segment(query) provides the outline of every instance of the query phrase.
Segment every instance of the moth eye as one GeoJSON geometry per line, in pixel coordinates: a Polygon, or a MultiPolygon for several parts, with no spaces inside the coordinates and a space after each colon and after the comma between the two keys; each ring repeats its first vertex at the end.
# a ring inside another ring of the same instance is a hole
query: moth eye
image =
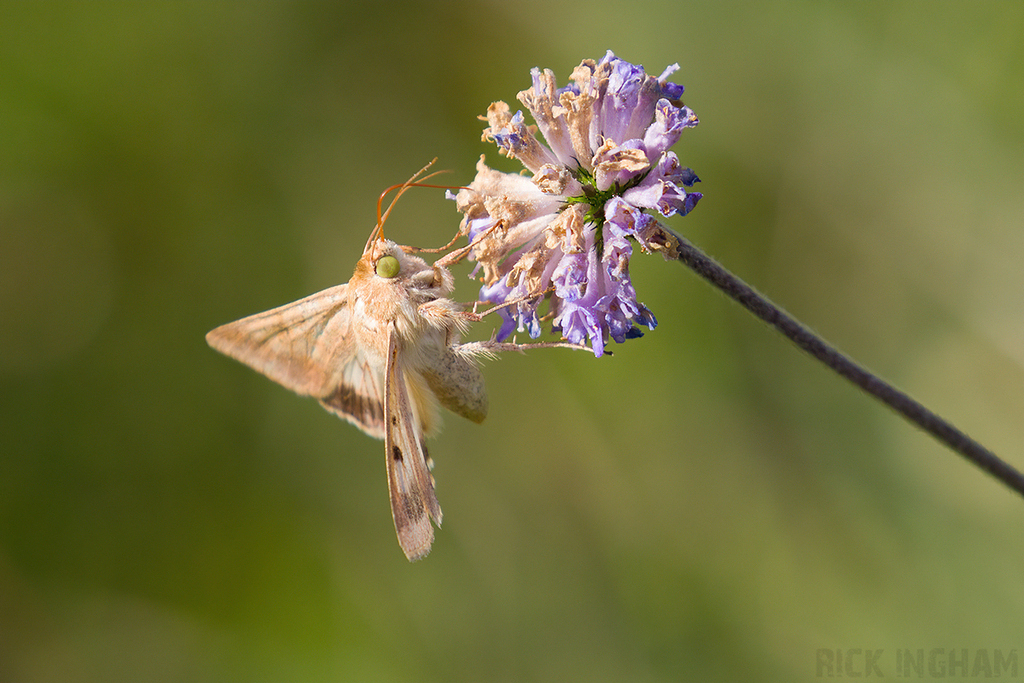
{"type": "Polygon", "coordinates": [[[380,277],[388,279],[396,277],[400,270],[400,263],[394,256],[386,255],[377,260],[375,268],[376,274],[380,277]]]}

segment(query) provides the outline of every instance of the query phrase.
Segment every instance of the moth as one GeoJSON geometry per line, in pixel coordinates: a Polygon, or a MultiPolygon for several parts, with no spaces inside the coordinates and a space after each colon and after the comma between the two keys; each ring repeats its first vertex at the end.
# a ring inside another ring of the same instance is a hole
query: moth
{"type": "MultiPolygon", "coordinates": [[[[316,398],[323,407],[349,421],[367,434],[384,441],[390,503],[399,544],[410,562],[423,558],[430,550],[434,536],[431,520],[440,527],[442,518],[424,438],[437,432],[439,425],[439,406],[479,424],[487,414],[488,398],[477,360],[496,351],[519,350],[526,346],[567,346],[559,343],[525,345],[493,342],[459,342],[468,325],[486,315],[468,311],[449,298],[455,282],[448,268],[470,249],[453,250],[430,265],[412,251],[384,238],[382,227],[394,201],[370,234],[350,281],[288,304],[217,327],[206,335],[207,343],[214,349],[245,364],[295,393],[316,398]]],[[[415,182],[419,173],[400,188],[399,195],[415,182]]]]}

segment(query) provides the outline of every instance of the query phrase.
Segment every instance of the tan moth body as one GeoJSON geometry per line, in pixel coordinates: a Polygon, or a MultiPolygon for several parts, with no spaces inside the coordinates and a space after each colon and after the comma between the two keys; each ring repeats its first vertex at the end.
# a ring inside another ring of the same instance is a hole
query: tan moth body
{"type": "Polygon", "coordinates": [[[410,561],[427,555],[434,537],[430,519],[440,526],[442,518],[423,438],[439,428],[438,404],[477,423],[484,419],[488,407],[482,375],[472,359],[485,349],[481,344],[460,345],[459,335],[469,320],[478,318],[447,297],[453,290],[453,278],[446,266],[458,257],[452,253],[431,265],[379,234],[379,227],[374,230],[350,281],[281,307],[218,327],[205,336],[211,347],[247,365],[300,395],[312,396],[328,409],[385,443],[390,500],[399,543],[410,561]]]}

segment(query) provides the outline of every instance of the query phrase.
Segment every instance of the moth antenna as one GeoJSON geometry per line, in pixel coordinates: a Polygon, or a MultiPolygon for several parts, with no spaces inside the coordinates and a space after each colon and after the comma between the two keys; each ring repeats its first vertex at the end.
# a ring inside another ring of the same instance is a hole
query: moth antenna
{"type": "Polygon", "coordinates": [[[396,203],[408,188],[421,186],[430,187],[444,187],[427,185],[417,182],[418,179],[427,180],[437,175],[449,171],[437,171],[428,175],[422,176],[437,161],[436,157],[418,171],[405,183],[394,185],[386,189],[379,197],[377,207],[377,223],[370,235],[364,248],[364,253],[373,242],[384,239],[383,226],[396,203]],[[383,202],[388,193],[398,190],[397,194],[386,209],[382,211],[383,202]]]}

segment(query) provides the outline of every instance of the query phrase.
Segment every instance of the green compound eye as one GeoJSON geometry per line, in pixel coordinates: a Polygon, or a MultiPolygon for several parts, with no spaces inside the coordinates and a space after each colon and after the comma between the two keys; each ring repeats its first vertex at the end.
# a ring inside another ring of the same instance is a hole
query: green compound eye
{"type": "Polygon", "coordinates": [[[390,279],[396,277],[400,270],[400,265],[398,260],[394,256],[387,255],[380,258],[376,263],[375,270],[377,275],[383,278],[390,279]]]}

